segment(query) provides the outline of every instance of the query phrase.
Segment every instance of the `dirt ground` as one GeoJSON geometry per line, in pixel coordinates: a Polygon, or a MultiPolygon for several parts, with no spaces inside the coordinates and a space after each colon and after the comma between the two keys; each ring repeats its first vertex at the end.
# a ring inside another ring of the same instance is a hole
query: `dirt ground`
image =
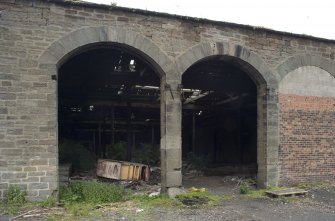
{"type": "MultiPolygon", "coordinates": [[[[279,198],[274,199],[267,197],[250,197],[240,194],[238,185],[239,179],[235,177],[202,177],[186,178],[183,183],[185,188],[195,187],[199,188],[204,187],[210,192],[218,196],[228,196],[215,206],[200,208],[171,208],[155,207],[143,212],[141,211],[135,211],[126,213],[116,210],[103,211],[101,216],[87,218],[83,217],[77,220],[140,220],[151,221],[168,220],[175,221],[190,220],[201,221],[205,220],[254,221],[285,221],[289,220],[296,221],[335,221],[335,185],[331,185],[311,187],[306,196],[279,198]]],[[[47,218],[34,217],[25,219],[20,218],[14,220],[51,220],[47,218]]],[[[8,220],[13,217],[7,216],[2,216],[0,220],[8,220]]]]}

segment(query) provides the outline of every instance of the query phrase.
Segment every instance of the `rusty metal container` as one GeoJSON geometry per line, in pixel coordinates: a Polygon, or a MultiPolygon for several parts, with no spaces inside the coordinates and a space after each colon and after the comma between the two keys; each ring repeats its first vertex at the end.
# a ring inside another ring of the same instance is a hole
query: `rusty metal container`
{"type": "Polygon", "coordinates": [[[97,169],[97,176],[113,179],[120,180],[130,181],[139,180],[143,180],[148,181],[149,179],[150,173],[149,166],[144,164],[135,163],[129,162],[119,161],[108,159],[100,159],[98,160],[97,169]]]}

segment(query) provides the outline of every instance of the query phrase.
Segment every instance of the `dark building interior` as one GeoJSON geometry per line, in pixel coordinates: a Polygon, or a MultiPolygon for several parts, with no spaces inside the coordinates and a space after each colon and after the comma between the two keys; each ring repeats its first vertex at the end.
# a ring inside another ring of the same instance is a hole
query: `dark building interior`
{"type": "Polygon", "coordinates": [[[98,157],[108,157],[108,148],[121,142],[126,149],[126,159],[118,159],[121,160],[131,160],[131,151],[145,144],[151,145],[158,149],[160,141],[160,77],[146,61],[140,56],[129,49],[120,45],[111,45],[107,48],[105,44],[103,47],[96,46],[72,57],[66,63],[62,65],[59,71],[58,81],[59,109],[59,137],[60,143],[66,139],[78,141],[98,157]]]}
{"type": "MultiPolygon", "coordinates": [[[[160,77],[149,62],[129,48],[119,45],[112,44],[85,50],[67,60],[59,70],[58,82],[59,106],[59,141],[74,140],[84,146],[99,158],[117,158],[117,160],[133,160],[133,155],[134,150],[149,146],[156,149],[159,157],[160,131],[160,77]],[[109,149],[121,143],[125,153],[124,157],[114,156],[109,149]]],[[[222,175],[242,173],[257,173],[257,89],[255,84],[249,76],[234,62],[227,58],[213,57],[194,64],[183,74],[182,83],[182,145],[183,157],[186,162],[190,154],[206,161],[207,174],[222,175]]]]}
{"type": "Polygon", "coordinates": [[[236,64],[227,58],[214,57],[209,59],[199,62],[191,66],[184,74],[182,80],[183,88],[183,113],[182,117],[183,127],[182,131],[183,137],[182,144],[183,152],[183,156],[189,155],[190,153],[201,158],[208,163],[207,174],[222,175],[242,173],[257,174],[257,89],[255,84],[249,76],[236,64]]]}

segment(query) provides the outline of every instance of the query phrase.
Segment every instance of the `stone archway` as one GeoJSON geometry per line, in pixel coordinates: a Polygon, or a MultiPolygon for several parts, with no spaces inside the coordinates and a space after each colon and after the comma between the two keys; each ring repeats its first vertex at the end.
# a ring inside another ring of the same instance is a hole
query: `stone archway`
{"type": "Polygon", "coordinates": [[[86,45],[95,43],[108,42],[112,42],[126,45],[132,47],[136,49],[156,64],[156,68],[161,70],[162,73],[171,73],[171,60],[154,42],[138,33],[117,27],[108,27],[104,26],[102,27],[92,27],[80,29],[70,33],[67,35],[56,41],[40,56],[39,61],[39,65],[56,65],[57,68],[60,65],[73,53],[78,49],[86,45]]]}
{"type": "Polygon", "coordinates": [[[299,54],[301,55],[296,55],[288,58],[281,64],[276,67],[276,70],[280,77],[281,81],[287,74],[296,69],[303,66],[314,66],[322,69],[326,71],[335,77],[335,66],[334,62],[331,61],[322,57],[309,54],[299,54]]]}
{"type": "Polygon", "coordinates": [[[264,61],[256,54],[250,51],[245,47],[226,42],[218,42],[214,43],[203,43],[195,46],[177,58],[176,63],[179,73],[183,74],[191,65],[204,59],[213,56],[225,56],[229,57],[239,64],[250,76],[258,87],[257,98],[257,144],[258,184],[261,186],[277,185],[279,176],[278,159],[279,136],[278,121],[277,92],[278,88],[278,84],[280,77],[268,67],[264,61]]]}
{"type": "MultiPolygon", "coordinates": [[[[175,105],[168,102],[166,98],[170,96],[170,90],[165,90],[167,77],[176,73],[172,60],[152,41],[138,33],[117,27],[103,27],[92,27],[80,29],[70,33],[69,34],[54,42],[39,58],[39,67],[50,74],[53,80],[57,79],[58,68],[71,56],[86,46],[99,43],[116,43],[133,49],[147,60],[156,70],[160,74],[161,82],[161,137],[162,191],[165,192],[167,187],[179,187],[181,183],[173,177],[171,181],[167,178],[169,172],[165,166],[166,162],[165,158],[171,158],[173,157],[166,153],[166,146],[172,146],[165,143],[170,139],[166,139],[172,131],[168,129],[173,122],[165,120],[170,116],[166,109],[170,110],[175,105]]],[[[55,170],[55,177],[54,190],[58,190],[58,172],[55,170]]],[[[58,138],[56,137],[57,141],[55,147],[54,156],[57,162],[58,156],[58,138]]],[[[57,131],[58,125],[56,116],[55,121],[51,123],[55,124],[55,131],[57,131]]],[[[57,99],[55,99],[53,105],[56,109],[55,113],[57,113],[57,99]]],[[[54,89],[54,93],[57,94],[57,85],[55,82],[54,89]]],[[[177,173],[181,173],[181,171],[170,171],[175,174],[177,173]]],[[[178,133],[174,136],[178,139],[178,133]]],[[[56,167],[58,168],[58,163],[56,163],[56,167]]]]}

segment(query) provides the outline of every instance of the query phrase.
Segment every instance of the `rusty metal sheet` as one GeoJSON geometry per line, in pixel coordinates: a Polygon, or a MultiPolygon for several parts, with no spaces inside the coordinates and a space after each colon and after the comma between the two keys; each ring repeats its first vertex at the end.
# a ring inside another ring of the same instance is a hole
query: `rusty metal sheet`
{"type": "Polygon", "coordinates": [[[98,160],[97,171],[97,176],[113,179],[120,180],[127,180],[129,181],[134,180],[138,180],[142,179],[146,181],[148,181],[149,180],[150,172],[149,166],[147,165],[135,163],[130,162],[118,161],[107,159],[100,159],[98,160]]]}
{"type": "Polygon", "coordinates": [[[114,179],[120,179],[121,175],[121,164],[120,162],[116,162],[99,159],[98,161],[97,168],[97,175],[102,177],[114,179]]]}

